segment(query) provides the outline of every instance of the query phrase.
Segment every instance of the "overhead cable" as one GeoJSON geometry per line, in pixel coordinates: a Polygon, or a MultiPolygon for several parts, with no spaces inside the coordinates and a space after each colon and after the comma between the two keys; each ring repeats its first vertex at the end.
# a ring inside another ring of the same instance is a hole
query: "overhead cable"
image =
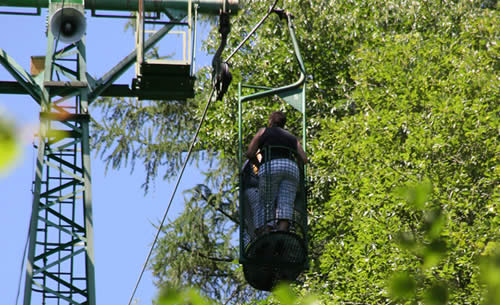
{"type": "MultiPolygon", "coordinates": [[[[137,281],[127,305],[131,305],[143,275],[148,265],[154,249],[171,206],[185,169],[188,162],[191,156],[193,148],[196,143],[198,135],[205,119],[215,91],[215,83],[212,79],[212,87],[201,119],[193,138],[186,157],[178,177],[167,207],[157,231],[137,281]]],[[[240,49],[263,23],[274,10],[278,0],[275,0],[273,4],[265,15],[250,32],[230,54],[225,61],[226,64],[240,49]]]]}
{"type": "Polygon", "coordinates": [[[235,54],[235,53],[239,51],[239,50],[246,42],[264,22],[274,10],[275,7],[278,1],[279,0],[275,0],[274,4],[271,6],[266,14],[256,25],[251,31],[240,43],[225,60],[226,64],[235,54]]]}
{"type": "Polygon", "coordinates": [[[202,125],[204,121],[213,97],[214,92],[214,88],[212,87],[209,97],[207,102],[201,119],[196,131],[194,135],[186,157],[178,177],[167,207],[157,231],[142,269],[131,296],[127,305],[131,305],[135,294],[140,282],[143,275],[146,269],[150,259],[156,243],[157,242],[167,216],[171,206],[177,190],[183,175],[184,171],[192,153],[193,148],[196,143],[198,135],[201,129],[202,125]]]}

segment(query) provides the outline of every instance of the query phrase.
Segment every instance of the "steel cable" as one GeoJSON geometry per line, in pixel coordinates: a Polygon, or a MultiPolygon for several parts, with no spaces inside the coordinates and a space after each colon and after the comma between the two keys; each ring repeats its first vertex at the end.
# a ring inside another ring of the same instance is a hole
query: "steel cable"
{"type": "Polygon", "coordinates": [[[20,274],[18,281],[18,285],[17,290],[16,300],[15,304],[17,305],[19,301],[20,292],[24,269],[24,265],[26,257],[27,250],[29,242],[30,230],[31,230],[31,226],[30,224],[28,231],[27,237],[26,239],[24,248],[23,253],[21,265],[20,274]]]}
{"type": "MultiPolygon", "coordinates": [[[[152,254],[156,243],[157,242],[167,216],[171,206],[182,177],[187,164],[191,156],[193,148],[196,143],[198,135],[205,119],[215,91],[215,78],[212,81],[212,88],[207,102],[201,119],[189,148],[188,152],[178,177],[167,207],[160,224],[158,228],[147,256],[141,271],[128,303],[128,305],[131,305],[134,297],[152,254]]],[[[271,6],[266,14],[247,35],[230,54],[225,61],[227,63],[239,50],[257,30],[269,16],[273,12],[278,0],[275,0],[272,6],[271,6]]]]}
{"type": "Polygon", "coordinates": [[[274,4],[271,6],[266,14],[256,25],[251,31],[239,44],[226,59],[225,62],[227,63],[235,54],[246,42],[264,22],[274,10],[275,7],[278,1],[279,0],[275,0],[274,4]]]}
{"type": "Polygon", "coordinates": [[[156,243],[160,234],[176,193],[185,169],[188,162],[192,153],[193,148],[196,143],[198,135],[201,129],[202,125],[204,121],[213,97],[214,91],[214,87],[212,86],[211,92],[204,110],[202,117],[195,133],[184,162],[178,177],[168,205],[157,231],[150,249],[135,286],[129,301],[127,305],[131,305],[133,299],[142,277],[148,264],[150,259],[156,243]]]}

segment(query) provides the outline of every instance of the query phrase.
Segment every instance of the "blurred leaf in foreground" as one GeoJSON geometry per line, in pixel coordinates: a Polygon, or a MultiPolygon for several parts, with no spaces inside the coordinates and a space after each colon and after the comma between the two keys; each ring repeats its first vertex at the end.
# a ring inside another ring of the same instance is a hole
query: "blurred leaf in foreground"
{"type": "Polygon", "coordinates": [[[318,299],[318,298],[313,295],[307,295],[303,297],[299,297],[289,285],[284,283],[277,286],[273,292],[273,296],[278,300],[278,305],[317,305],[321,304],[318,299]]]}
{"type": "Polygon", "coordinates": [[[4,174],[13,164],[20,152],[16,135],[14,124],[0,115],[0,174],[4,174]]]}
{"type": "Polygon", "coordinates": [[[429,181],[426,181],[415,184],[397,189],[397,193],[407,201],[410,205],[419,210],[424,210],[429,199],[432,193],[432,186],[429,181]]]}
{"type": "Polygon", "coordinates": [[[390,288],[391,294],[395,300],[406,300],[412,298],[415,294],[416,284],[415,280],[411,277],[409,273],[405,272],[399,272],[394,274],[391,280],[390,284],[390,288]]]}
{"type": "Polygon", "coordinates": [[[448,303],[448,291],[447,287],[445,283],[436,283],[433,285],[426,291],[425,296],[425,304],[428,305],[444,305],[448,303]]]}
{"type": "Polygon", "coordinates": [[[484,252],[483,252],[480,264],[481,270],[481,279],[483,283],[486,287],[486,293],[483,304],[486,305],[491,305],[500,304],[500,242],[489,242],[485,248],[484,252]]]}
{"type": "Polygon", "coordinates": [[[192,288],[183,290],[171,288],[165,288],[161,290],[158,300],[155,304],[160,305],[208,305],[211,303],[207,299],[201,296],[196,290],[192,288]]]}

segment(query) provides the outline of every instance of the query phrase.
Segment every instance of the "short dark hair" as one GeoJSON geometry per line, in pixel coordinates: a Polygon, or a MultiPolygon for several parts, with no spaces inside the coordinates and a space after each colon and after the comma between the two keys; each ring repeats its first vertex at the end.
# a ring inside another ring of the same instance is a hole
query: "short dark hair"
{"type": "Polygon", "coordinates": [[[269,127],[279,127],[284,128],[284,127],[286,123],[286,115],[281,111],[275,111],[270,114],[268,123],[269,125],[269,127]]]}

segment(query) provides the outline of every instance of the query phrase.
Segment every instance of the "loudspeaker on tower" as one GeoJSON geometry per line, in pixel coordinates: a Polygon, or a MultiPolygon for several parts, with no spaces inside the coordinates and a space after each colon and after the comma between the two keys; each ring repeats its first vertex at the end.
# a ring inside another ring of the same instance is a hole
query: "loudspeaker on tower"
{"type": "Polygon", "coordinates": [[[82,10],[72,7],[62,7],[57,10],[50,18],[50,29],[55,38],[61,41],[69,44],[74,43],[78,41],[82,38],[85,33],[86,27],[86,21],[85,16],[82,10]]]}

